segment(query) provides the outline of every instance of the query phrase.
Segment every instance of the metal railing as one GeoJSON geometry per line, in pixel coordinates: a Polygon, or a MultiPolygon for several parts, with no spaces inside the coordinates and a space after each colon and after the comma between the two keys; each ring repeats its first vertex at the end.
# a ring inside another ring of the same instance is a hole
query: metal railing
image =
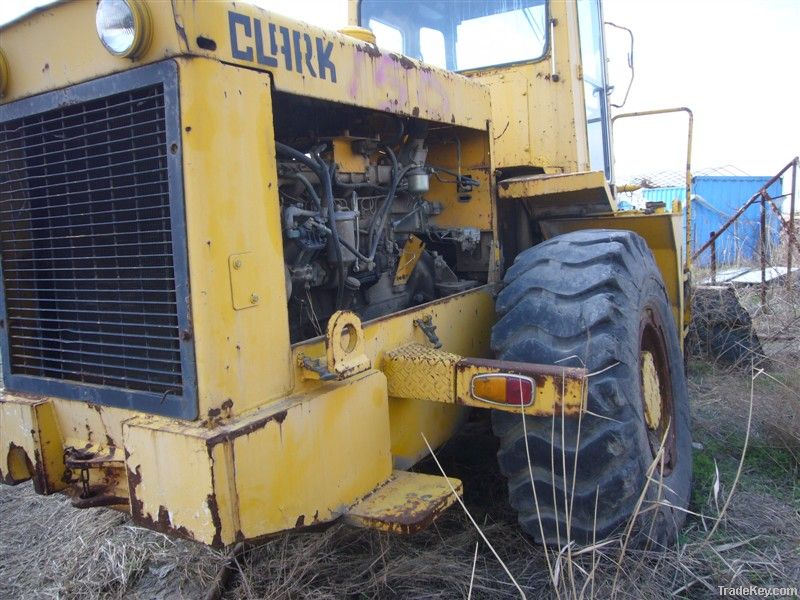
{"type": "Polygon", "coordinates": [[[792,285],[792,274],[793,252],[795,248],[800,254],[800,244],[795,233],[796,191],[796,179],[799,159],[797,156],[766,183],[730,217],[720,229],[711,233],[708,241],[703,244],[691,257],[693,261],[706,250],[710,249],[711,282],[716,284],[717,264],[717,252],[716,243],[719,237],[738,220],[742,217],[749,207],[757,203],[761,205],[760,216],[759,251],[761,275],[760,289],[762,306],[766,306],[766,282],[768,237],[767,228],[767,211],[768,207],[777,214],[781,226],[787,235],[787,268],[786,281],[787,291],[791,291],[792,285]],[[782,177],[790,168],[792,172],[789,217],[787,222],[776,203],[774,198],[770,196],[768,189],[782,177]]]}
{"type": "MultiPolygon", "coordinates": [[[[686,249],[691,248],[691,242],[692,202],[691,193],[692,185],[691,164],[693,133],[693,113],[688,107],[675,107],[671,108],[625,113],[616,115],[611,119],[612,127],[618,119],[635,117],[652,116],[683,112],[688,115],[687,145],[685,179],[686,186],[685,203],[685,218],[686,224],[685,233],[686,249]]],[[[686,261],[684,265],[684,272],[687,273],[691,270],[691,261],[694,257],[689,255],[687,250],[686,261]]]]}

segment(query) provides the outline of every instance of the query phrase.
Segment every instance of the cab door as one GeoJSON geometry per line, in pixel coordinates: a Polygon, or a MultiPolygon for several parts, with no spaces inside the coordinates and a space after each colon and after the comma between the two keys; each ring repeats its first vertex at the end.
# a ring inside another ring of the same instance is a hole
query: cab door
{"type": "Polygon", "coordinates": [[[591,171],[603,171],[609,181],[613,181],[609,117],[608,90],[602,13],[599,0],[578,0],[577,5],[585,104],[590,167],[591,171]]]}

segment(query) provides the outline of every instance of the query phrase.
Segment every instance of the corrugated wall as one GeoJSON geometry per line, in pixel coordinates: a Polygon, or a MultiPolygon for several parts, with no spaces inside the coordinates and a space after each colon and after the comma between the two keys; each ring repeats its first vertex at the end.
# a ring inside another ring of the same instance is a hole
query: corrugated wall
{"type": "MultiPolygon", "coordinates": [[[[754,194],[769,181],[770,176],[697,176],[693,182],[693,213],[692,224],[693,250],[697,249],[708,240],[712,232],[718,231],[731,216],[754,194]]],[[[759,251],[760,205],[753,205],[717,241],[717,260],[719,265],[732,264],[757,260],[759,251]]],[[[663,201],[669,207],[675,198],[684,199],[684,188],[678,187],[643,189],[643,196],[646,201],[663,201]]],[[[770,208],[767,213],[767,225],[773,245],[779,241],[780,224],[776,215],[770,208]]],[[[782,195],[782,181],[777,181],[767,191],[773,198],[782,195]]],[[[706,266],[710,263],[710,251],[706,250],[697,260],[698,264],[706,266]]],[[[779,208],[782,202],[777,201],[779,208]]]]}

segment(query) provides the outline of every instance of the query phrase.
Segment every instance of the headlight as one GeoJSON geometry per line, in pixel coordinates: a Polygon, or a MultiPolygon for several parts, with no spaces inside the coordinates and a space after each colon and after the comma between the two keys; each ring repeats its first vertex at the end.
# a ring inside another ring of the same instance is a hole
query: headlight
{"type": "Polygon", "coordinates": [[[145,4],[139,0],[100,0],[96,13],[96,28],[100,40],[109,52],[117,56],[134,58],[143,53],[149,44],[151,33],[151,24],[148,10],[145,4]]]}

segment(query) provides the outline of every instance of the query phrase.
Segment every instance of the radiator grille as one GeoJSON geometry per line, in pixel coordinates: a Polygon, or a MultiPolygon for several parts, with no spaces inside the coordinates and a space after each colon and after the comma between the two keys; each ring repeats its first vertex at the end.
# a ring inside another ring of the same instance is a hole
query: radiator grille
{"type": "Polygon", "coordinates": [[[159,394],[183,394],[178,315],[172,248],[164,88],[160,83],[74,104],[0,123],[0,230],[10,373],[159,394]]]}

